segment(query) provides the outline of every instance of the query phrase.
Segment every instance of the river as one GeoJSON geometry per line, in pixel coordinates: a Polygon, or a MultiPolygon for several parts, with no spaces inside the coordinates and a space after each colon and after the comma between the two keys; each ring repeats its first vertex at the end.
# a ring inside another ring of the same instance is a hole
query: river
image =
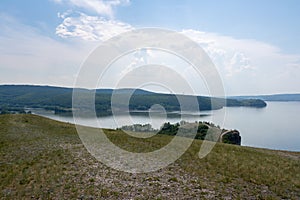
{"type": "MultiPolygon", "coordinates": [[[[184,120],[189,122],[200,121],[209,121],[219,125],[227,129],[236,129],[240,132],[242,139],[242,145],[256,147],[295,151],[300,151],[300,102],[267,102],[267,107],[263,108],[237,107],[228,107],[222,110],[199,112],[203,116],[195,115],[189,115],[184,117],[184,120]],[[223,114],[226,110],[225,120],[220,123],[220,119],[223,119],[223,114]]],[[[93,127],[112,128],[116,128],[125,125],[129,125],[133,123],[138,124],[145,124],[150,123],[155,128],[159,128],[161,124],[167,121],[174,123],[178,122],[183,119],[179,117],[166,118],[161,116],[157,116],[151,118],[139,115],[130,117],[126,116],[121,116],[117,118],[112,116],[106,117],[101,117],[96,119],[80,119],[80,124],[93,127]]],[[[56,115],[52,112],[43,110],[38,110],[34,109],[32,113],[60,121],[74,123],[74,119],[72,117],[68,117],[56,115]]]]}

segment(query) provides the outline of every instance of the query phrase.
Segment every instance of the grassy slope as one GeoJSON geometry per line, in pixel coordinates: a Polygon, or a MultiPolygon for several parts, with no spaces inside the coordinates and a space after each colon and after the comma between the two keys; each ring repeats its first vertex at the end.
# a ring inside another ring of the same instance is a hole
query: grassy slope
{"type": "MultiPolygon", "coordinates": [[[[79,199],[114,199],[118,198],[123,199],[168,199],[172,198],[183,199],[199,198],[212,199],[223,199],[231,197],[235,199],[296,199],[300,197],[300,153],[260,149],[222,144],[217,144],[211,153],[203,159],[199,159],[197,155],[201,145],[201,141],[195,141],[187,152],[178,160],[166,168],[153,173],[143,174],[131,174],[113,170],[98,162],[86,151],[79,138],[73,125],[55,121],[32,115],[1,115],[0,120],[0,199],[79,199]]],[[[152,150],[169,142],[171,137],[160,135],[148,140],[133,139],[118,131],[107,130],[106,132],[110,139],[123,148],[140,152],[152,150]]]]}

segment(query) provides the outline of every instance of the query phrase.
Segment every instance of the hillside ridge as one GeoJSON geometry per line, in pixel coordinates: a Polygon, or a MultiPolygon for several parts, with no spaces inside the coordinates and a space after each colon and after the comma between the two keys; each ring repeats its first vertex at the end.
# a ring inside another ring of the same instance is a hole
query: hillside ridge
{"type": "MultiPolygon", "coordinates": [[[[160,93],[156,93],[139,89],[118,89],[114,90],[110,89],[97,89],[95,94],[93,90],[81,89],[76,89],[77,94],[82,94],[83,102],[85,97],[92,97],[95,95],[95,109],[98,116],[105,116],[112,115],[112,110],[111,103],[113,94],[117,96],[117,109],[123,112],[124,108],[129,107],[129,111],[148,111],[153,105],[158,104],[164,107],[167,112],[181,111],[213,110],[222,108],[225,106],[243,106],[261,108],[267,106],[264,101],[257,99],[249,99],[245,100],[233,99],[224,99],[215,97],[199,96],[179,95],[160,93]],[[131,96],[128,106],[125,100],[127,95],[131,95],[131,96]],[[197,104],[189,102],[198,102],[198,106],[197,104]]],[[[27,85],[0,85],[0,111],[6,113],[13,111],[19,112],[27,108],[42,108],[55,111],[58,114],[72,114],[71,108],[73,108],[72,101],[73,89],[60,87],[27,85]]]]}

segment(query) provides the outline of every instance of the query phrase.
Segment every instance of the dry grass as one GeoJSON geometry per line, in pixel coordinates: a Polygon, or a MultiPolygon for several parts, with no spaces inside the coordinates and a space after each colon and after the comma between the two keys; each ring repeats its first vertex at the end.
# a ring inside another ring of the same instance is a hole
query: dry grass
{"type": "MultiPolygon", "coordinates": [[[[167,167],[156,172],[144,174],[132,174],[113,170],[100,163],[87,152],[80,140],[73,125],[59,122],[32,115],[2,115],[0,119],[0,199],[7,199],[175,199],[300,199],[300,152],[277,151],[222,144],[217,144],[211,153],[203,159],[198,159],[198,154],[202,141],[195,140],[190,148],[179,160],[167,167]]],[[[127,150],[138,152],[147,152],[161,147],[170,142],[171,137],[160,135],[146,139],[132,138],[119,131],[106,130],[106,134],[114,143],[127,150]]]]}

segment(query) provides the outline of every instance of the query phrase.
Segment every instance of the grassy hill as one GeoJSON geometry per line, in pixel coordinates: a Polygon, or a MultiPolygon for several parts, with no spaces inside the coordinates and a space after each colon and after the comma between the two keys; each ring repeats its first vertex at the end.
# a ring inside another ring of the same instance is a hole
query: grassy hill
{"type": "MultiPolygon", "coordinates": [[[[300,152],[277,151],[224,144],[218,143],[209,155],[201,160],[197,156],[202,142],[196,139],[187,152],[174,163],[167,167],[155,172],[144,174],[133,174],[117,171],[107,167],[99,162],[88,153],[82,144],[76,132],[74,125],[55,121],[38,116],[26,114],[27,115],[0,115],[0,199],[176,199],[300,199],[300,152]]],[[[131,138],[120,131],[106,130],[107,136],[116,144],[125,149],[140,152],[150,151],[158,148],[168,143],[172,137],[164,135],[158,135],[149,139],[131,138]]]]}

